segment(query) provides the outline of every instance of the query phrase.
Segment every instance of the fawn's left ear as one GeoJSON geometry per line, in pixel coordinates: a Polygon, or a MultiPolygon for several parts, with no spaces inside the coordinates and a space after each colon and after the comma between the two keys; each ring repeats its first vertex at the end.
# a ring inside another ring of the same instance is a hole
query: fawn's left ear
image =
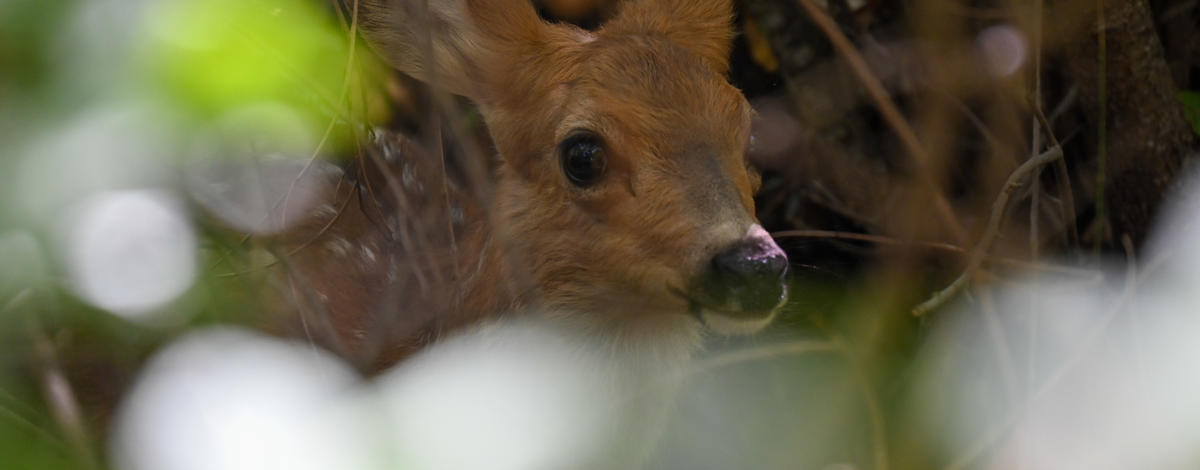
{"type": "Polygon", "coordinates": [[[602,33],[621,33],[651,32],[664,35],[677,44],[701,56],[718,73],[725,74],[728,70],[732,35],[732,6],[730,0],[626,0],[617,15],[603,26],[602,33]]]}
{"type": "Polygon", "coordinates": [[[543,50],[550,42],[569,36],[564,27],[549,24],[541,20],[528,0],[361,0],[359,16],[364,35],[379,54],[394,67],[416,78],[454,93],[479,100],[489,94],[488,87],[497,71],[491,69],[497,64],[511,63],[520,57],[543,50]]]}

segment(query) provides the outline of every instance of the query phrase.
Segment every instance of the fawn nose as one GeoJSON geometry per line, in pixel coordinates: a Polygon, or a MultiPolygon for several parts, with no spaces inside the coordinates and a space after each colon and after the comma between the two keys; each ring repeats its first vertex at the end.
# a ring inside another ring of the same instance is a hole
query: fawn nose
{"type": "Polygon", "coordinates": [[[729,314],[761,315],[770,312],[780,305],[786,297],[787,257],[765,230],[755,223],[744,237],[719,253],[712,260],[712,281],[709,285],[709,295],[724,306],[729,314]]]}

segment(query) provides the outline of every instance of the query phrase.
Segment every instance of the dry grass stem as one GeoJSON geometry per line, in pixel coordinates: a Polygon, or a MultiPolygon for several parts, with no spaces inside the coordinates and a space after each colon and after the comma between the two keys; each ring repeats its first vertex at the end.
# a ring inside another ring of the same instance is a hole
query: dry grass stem
{"type": "MultiPolygon", "coordinates": [[[[336,98],[335,109],[341,109],[348,101],[348,91],[351,79],[354,74],[354,60],[357,42],[358,0],[354,0],[350,28],[348,33],[349,41],[347,58],[344,70],[343,80],[336,98]]],[[[291,182],[282,200],[281,225],[286,225],[286,218],[288,202],[296,184],[304,177],[325,146],[339,117],[337,112],[331,118],[322,136],[305,165],[291,182]]],[[[349,110],[345,114],[350,115],[349,110]]]]}
{"type": "Polygon", "coordinates": [[[953,239],[960,244],[966,242],[966,233],[940,187],[931,165],[933,161],[913,130],[890,97],[879,80],[874,76],[866,62],[851,42],[841,31],[833,20],[818,6],[811,0],[797,0],[812,21],[829,39],[834,48],[846,61],[852,72],[867,92],[882,116],[896,134],[907,151],[912,157],[918,179],[931,198],[937,215],[953,239]]]}
{"type": "Polygon", "coordinates": [[[687,375],[694,375],[737,364],[780,357],[780,356],[835,352],[840,351],[840,347],[834,342],[825,340],[801,340],[773,344],[761,345],[756,347],[737,350],[717,355],[698,362],[692,366],[687,375]]]}
{"type": "Polygon", "coordinates": [[[38,373],[43,395],[50,408],[52,416],[62,432],[81,469],[91,470],[101,468],[92,446],[79,404],[72,386],[58,360],[54,345],[46,335],[37,319],[30,317],[28,324],[28,333],[34,342],[34,352],[38,362],[38,373]]]}

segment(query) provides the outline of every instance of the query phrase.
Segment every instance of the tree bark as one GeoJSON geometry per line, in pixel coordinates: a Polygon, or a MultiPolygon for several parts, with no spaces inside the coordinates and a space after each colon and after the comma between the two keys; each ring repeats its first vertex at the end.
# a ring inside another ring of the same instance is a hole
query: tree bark
{"type": "Polygon", "coordinates": [[[1088,5],[1086,20],[1068,42],[1067,61],[1070,72],[1080,91],[1080,103],[1092,129],[1083,135],[1088,139],[1085,146],[1096,163],[1094,172],[1075,172],[1083,178],[1076,187],[1086,192],[1087,200],[1103,197],[1103,204],[1097,204],[1099,222],[1110,224],[1111,232],[1099,234],[1111,245],[1126,235],[1141,243],[1151,228],[1159,205],[1195,140],[1176,95],[1177,89],[1165,60],[1147,0],[1098,0],[1088,5]],[[1100,129],[1100,119],[1104,119],[1104,130],[1100,129]],[[1096,177],[1104,169],[1103,180],[1096,177]]]}

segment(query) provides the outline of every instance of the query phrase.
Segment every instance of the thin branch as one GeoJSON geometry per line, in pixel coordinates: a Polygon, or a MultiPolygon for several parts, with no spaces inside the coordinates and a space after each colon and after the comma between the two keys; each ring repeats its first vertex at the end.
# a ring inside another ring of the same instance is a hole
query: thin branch
{"type": "MultiPolygon", "coordinates": [[[[1043,93],[1042,83],[1044,36],[1044,0],[1035,0],[1032,13],[1033,19],[1033,36],[1034,64],[1033,74],[1034,82],[1032,105],[1035,115],[1031,127],[1031,143],[1030,154],[1031,158],[1042,150],[1042,134],[1039,124],[1044,118],[1042,113],[1043,93]]],[[[1025,383],[1025,398],[1029,399],[1033,393],[1033,386],[1037,369],[1038,340],[1040,331],[1041,301],[1040,284],[1035,273],[1031,278],[1034,286],[1030,296],[1030,309],[1027,333],[1029,338],[1026,344],[1025,383]]],[[[1041,213],[1041,178],[1034,176],[1031,199],[1029,244],[1031,261],[1036,262],[1040,261],[1041,237],[1038,230],[1041,213]]],[[[1074,227],[1073,205],[1070,209],[1072,217],[1064,219],[1069,227],[1074,227]]],[[[1061,150],[1057,140],[1047,125],[1045,131],[1061,150]]],[[[1063,192],[1070,196],[1069,179],[1064,187],[1063,192]]],[[[1057,163],[1065,168],[1064,159],[1060,158],[1057,163]]]]}
{"type": "MultiPolygon", "coordinates": [[[[450,275],[453,282],[457,280],[459,261],[460,257],[457,238],[454,227],[454,208],[451,200],[449,179],[446,161],[446,153],[442,143],[442,127],[439,119],[435,118],[432,122],[431,153],[438,156],[439,168],[441,185],[440,190],[445,211],[445,217],[446,229],[450,247],[450,275]]],[[[462,300],[460,296],[455,296],[455,308],[459,308],[459,304],[462,300]]]]}
{"type": "Polygon", "coordinates": [[[863,241],[884,245],[905,246],[915,246],[959,253],[967,251],[960,246],[942,242],[902,240],[884,236],[851,232],[824,230],[815,230],[806,229],[802,230],[788,230],[772,232],[771,236],[777,238],[787,238],[791,237],[802,238],[824,238],[863,241]]]}
{"type": "Polygon", "coordinates": [[[1060,147],[1054,147],[1027,161],[1014,170],[994,202],[985,231],[969,257],[967,269],[946,288],[937,292],[927,300],[913,308],[912,313],[916,316],[921,316],[939,307],[952,298],[968,284],[971,276],[980,266],[993,244],[998,234],[1008,207],[1017,188],[1032,174],[1043,166],[1061,158],[1062,152],[1060,147]]]}
{"type": "Polygon", "coordinates": [[[1097,59],[1098,63],[1097,82],[1098,105],[1097,110],[1097,165],[1096,174],[1095,221],[1092,226],[1094,239],[1093,252],[1098,253],[1108,227],[1108,219],[1106,195],[1107,172],[1107,59],[1107,31],[1104,6],[1106,0],[1096,0],[1097,30],[1097,59]]]}
{"type": "MultiPolygon", "coordinates": [[[[942,242],[902,240],[884,236],[860,233],[824,230],[789,230],[773,232],[771,236],[777,238],[823,238],[862,241],[881,245],[902,246],[913,246],[957,253],[964,253],[968,251],[960,246],[942,242]]],[[[1031,262],[1019,259],[989,255],[985,255],[984,260],[989,263],[1004,265],[1016,268],[1059,273],[1087,277],[1094,277],[1101,276],[1102,272],[1065,266],[1035,262],[1031,262]]]]}
{"type": "MultiPolygon", "coordinates": [[[[1077,217],[1070,177],[1065,160],[1061,158],[1055,162],[1055,177],[1060,182],[1065,215],[1064,219],[1068,230],[1068,240],[1073,244],[1077,244],[1079,239],[1078,232],[1075,222],[1077,217]]],[[[1053,131],[1051,123],[1041,108],[1040,103],[1036,103],[1033,107],[1036,117],[1043,128],[1053,147],[1063,152],[1061,143],[1053,131]]]]}

